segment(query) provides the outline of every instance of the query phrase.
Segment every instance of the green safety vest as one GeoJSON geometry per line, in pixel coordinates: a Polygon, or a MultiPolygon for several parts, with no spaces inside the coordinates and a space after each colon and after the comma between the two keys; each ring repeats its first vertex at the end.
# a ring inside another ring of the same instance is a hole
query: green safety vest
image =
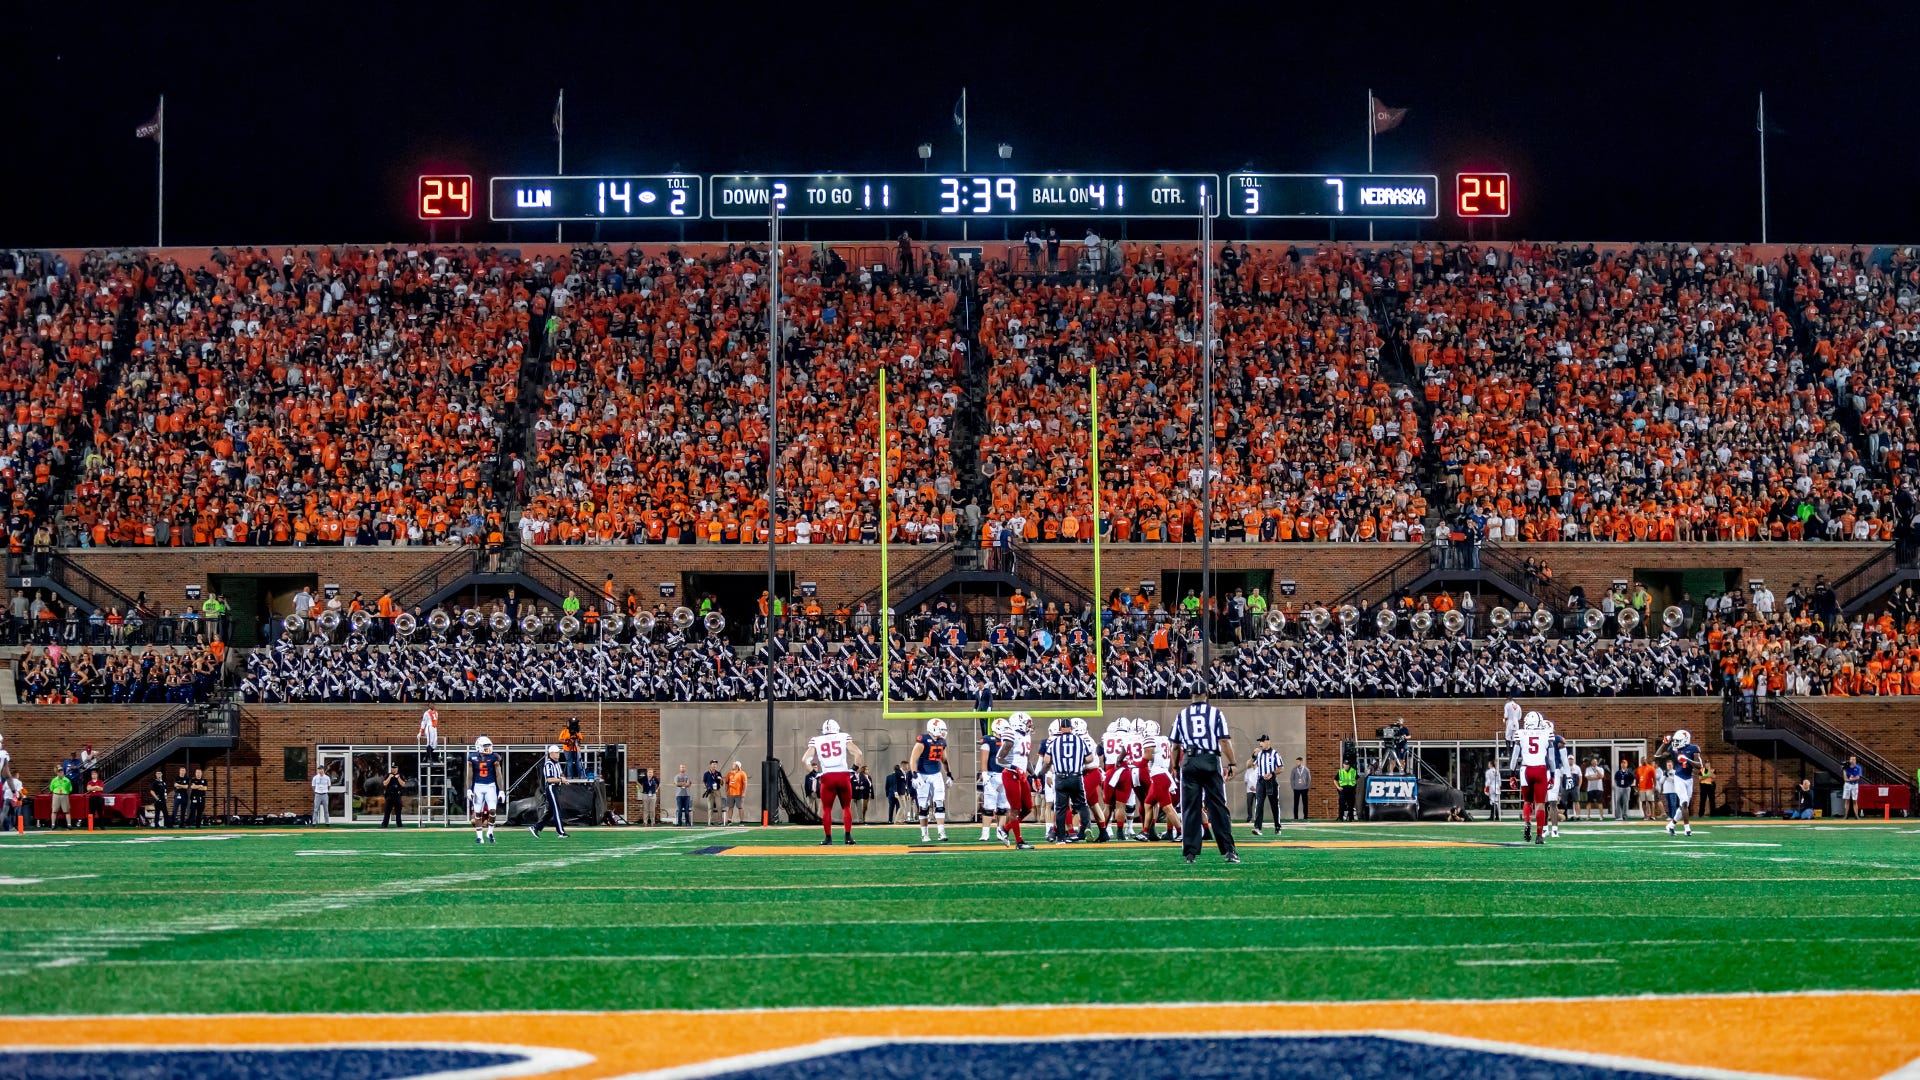
{"type": "Polygon", "coordinates": [[[570,595],[563,601],[563,612],[570,615],[575,614],[579,611],[581,605],[579,600],[576,596],[570,595]]]}
{"type": "Polygon", "coordinates": [[[49,792],[56,794],[70,794],[72,790],[71,782],[62,774],[54,776],[49,785],[49,792]]]}
{"type": "Polygon", "coordinates": [[[211,618],[216,617],[220,614],[220,602],[211,596],[203,602],[201,609],[204,616],[211,618]]]}
{"type": "Polygon", "coordinates": [[[1263,616],[1268,608],[1268,602],[1262,594],[1256,594],[1247,601],[1249,611],[1256,617],[1263,616]]]}
{"type": "Polygon", "coordinates": [[[1198,613],[1200,607],[1200,603],[1197,597],[1188,597],[1183,600],[1181,605],[1183,610],[1187,615],[1192,616],[1198,613]]]}
{"type": "Polygon", "coordinates": [[[1349,788],[1357,786],[1357,771],[1351,767],[1343,766],[1336,773],[1336,786],[1342,788],[1349,788]]]}

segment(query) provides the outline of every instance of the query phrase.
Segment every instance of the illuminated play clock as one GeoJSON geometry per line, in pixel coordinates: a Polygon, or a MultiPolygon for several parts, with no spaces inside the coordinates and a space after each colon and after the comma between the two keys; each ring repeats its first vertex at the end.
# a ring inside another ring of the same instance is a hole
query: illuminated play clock
{"type": "Polygon", "coordinates": [[[1509,174],[1502,172],[1470,172],[1457,174],[1455,207],[1457,215],[1463,218],[1505,218],[1512,215],[1509,174]]]}
{"type": "Polygon", "coordinates": [[[419,219],[425,221],[469,221],[475,216],[473,176],[461,174],[419,175],[416,188],[416,209],[419,219]]]}

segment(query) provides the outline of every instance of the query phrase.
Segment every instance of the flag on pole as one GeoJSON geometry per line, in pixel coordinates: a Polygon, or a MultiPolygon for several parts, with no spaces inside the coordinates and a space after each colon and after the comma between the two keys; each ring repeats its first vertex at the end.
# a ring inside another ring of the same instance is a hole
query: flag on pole
{"type": "Polygon", "coordinates": [[[162,104],[149,121],[138,126],[135,133],[136,138],[150,138],[157,141],[162,137],[164,117],[164,108],[162,104]]]}
{"type": "Polygon", "coordinates": [[[964,130],[966,125],[966,92],[964,88],[961,95],[957,100],[953,112],[952,117],[955,130],[964,130]]]}
{"type": "Polygon", "coordinates": [[[551,121],[555,131],[557,140],[564,137],[564,90],[559,91],[551,121]]]}
{"type": "Polygon", "coordinates": [[[1385,133],[1400,125],[1408,114],[1409,108],[1404,107],[1396,109],[1388,107],[1375,96],[1371,101],[1372,107],[1371,112],[1373,124],[1372,129],[1374,134],[1385,133]]]}

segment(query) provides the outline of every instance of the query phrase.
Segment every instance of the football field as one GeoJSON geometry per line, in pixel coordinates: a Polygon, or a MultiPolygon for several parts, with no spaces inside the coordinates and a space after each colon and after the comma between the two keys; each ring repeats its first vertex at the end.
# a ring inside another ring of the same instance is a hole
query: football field
{"type": "Polygon", "coordinates": [[[1226,1002],[1326,1008],[1344,1003],[1473,1002],[1483,1017],[1501,999],[1611,999],[1653,995],[1743,1000],[1868,1001],[1847,1013],[1873,1026],[1897,1066],[1920,1055],[1920,998],[1884,993],[1920,990],[1920,827],[1896,823],[1703,823],[1689,841],[1652,826],[1568,823],[1558,843],[1520,846],[1518,825],[1290,826],[1280,840],[1240,835],[1243,864],[1228,867],[1210,849],[1191,867],[1170,844],[1114,843],[1011,851],[960,825],[949,843],[920,846],[917,828],[862,828],[858,847],[819,848],[815,829],[577,830],[567,841],[508,829],[482,848],[462,829],[40,833],[0,838],[0,971],[7,987],[0,1044],[75,1037],[54,1017],[80,1017],[97,1038],[114,1017],[228,1014],[279,1017],[279,1034],[301,1029],[289,1015],[407,1015],[416,1034],[423,1014],[621,1013],[636,1010],[863,1010],[876,1016],[924,1014],[928,1007],[1060,1006],[1186,1008],[1226,1002]]]}

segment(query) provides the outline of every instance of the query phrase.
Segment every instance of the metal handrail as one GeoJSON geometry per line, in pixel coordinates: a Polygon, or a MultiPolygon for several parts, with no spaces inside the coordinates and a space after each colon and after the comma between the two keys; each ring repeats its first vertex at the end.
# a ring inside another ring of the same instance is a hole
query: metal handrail
{"type": "Polygon", "coordinates": [[[1397,588],[1401,574],[1417,563],[1420,567],[1419,572],[1407,576],[1410,580],[1432,568],[1434,559],[1432,542],[1428,541],[1407,552],[1395,561],[1347,591],[1330,605],[1334,608],[1351,603],[1357,604],[1384,583],[1397,588]]]}
{"type": "Polygon", "coordinates": [[[1798,703],[1784,698],[1772,697],[1751,707],[1738,698],[1730,699],[1724,707],[1723,718],[1729,728],[1748,727],[1773,728],[1793,735],[1817,752],[1837,763],[1843,763],[1850,755],[1860,761],[1870,781],[1876,783],[1905,784],[1908,774],[1895,764],[1828,723],[1798,703]]]}
{"type": "Polygon", "coordinates": [[[1877,584],[1898,567],[1897,546],[1889,544],[1877,553],[1854,567],[1831,584],[1836,604],[1843,608],[1855,598],[1877,584]]]}
{"type": "Polygon", "coordinates": [[[404,610],[413,606],[421,599],[436,591],[447,582],[472,572],[479,562],[479,549],[461,547],[436,560],[391,591],[397,606],[404,610]]]}

